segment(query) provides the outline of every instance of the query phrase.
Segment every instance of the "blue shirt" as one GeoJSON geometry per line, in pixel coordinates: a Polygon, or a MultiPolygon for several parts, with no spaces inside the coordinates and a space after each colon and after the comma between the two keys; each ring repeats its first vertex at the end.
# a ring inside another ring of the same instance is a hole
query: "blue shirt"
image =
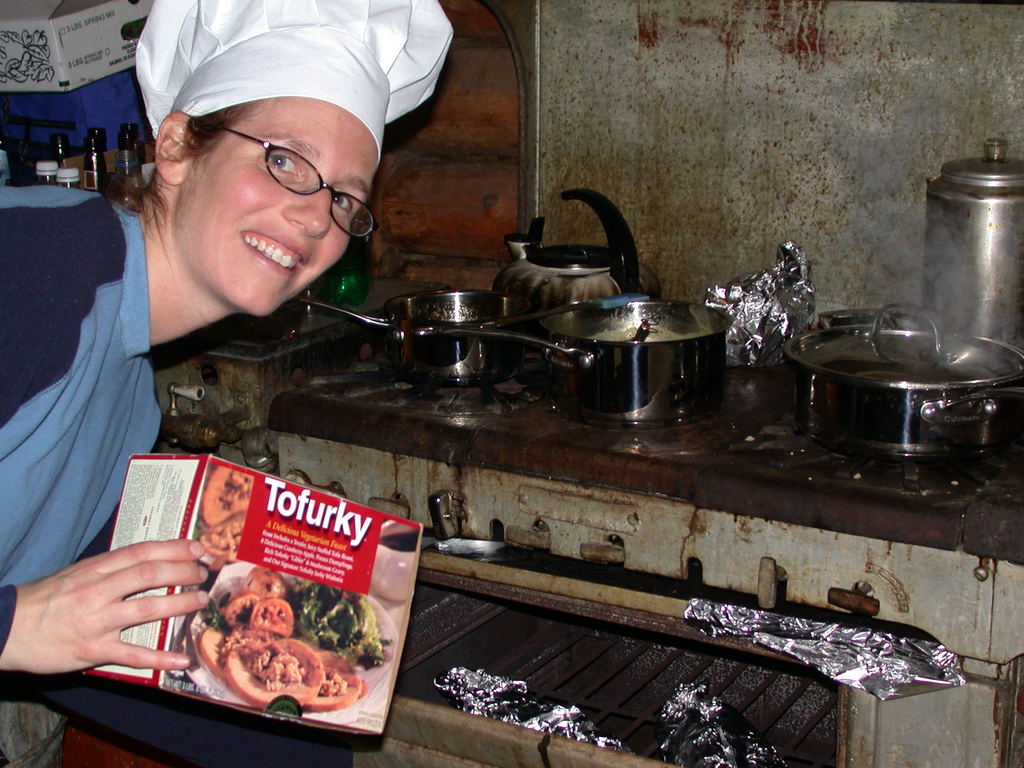
{"type": "MultiPolygon", "coordinates": [[[[160,417],[149,350],[149,302],[143,237],[137,216],[118,210],[95,193],[49,187],[0,188],[0,331],[0,494],[0,584],[14,585],[52,573],[71,563],[97,534],[116,508],[129,454],[151,451],[158,433],[160,417]]],[[[10,630],[13,588],[0,589],[0,651],[10,630]]]]}

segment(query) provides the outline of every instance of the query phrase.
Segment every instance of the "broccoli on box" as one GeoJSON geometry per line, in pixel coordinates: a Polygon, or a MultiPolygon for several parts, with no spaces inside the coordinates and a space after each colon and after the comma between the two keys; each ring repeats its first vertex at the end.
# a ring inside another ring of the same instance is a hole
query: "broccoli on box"
{"type": "Polygon", "coordinates": [[[91,670],[93,674],[134,682],[268,716],[295,719],[310,725],[359,733],[380,734],[386,720],[407,625],[422,532],[421,524],[382,513],[320,489],[298,484],[211,456],[139,455],[130,459],[115,525],[112,548],[144,540],[190,537],[201,540],[210,577],[201,587],[210,593],[209,605],[193,614],[125,629],[126,642],[190,654],[194,663],[185,671],[142,670],[110,665],[91,670]]]}

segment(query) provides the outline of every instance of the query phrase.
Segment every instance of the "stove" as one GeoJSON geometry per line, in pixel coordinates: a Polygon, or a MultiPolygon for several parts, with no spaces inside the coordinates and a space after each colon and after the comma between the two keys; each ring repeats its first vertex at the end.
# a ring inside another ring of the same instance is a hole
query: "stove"
{"type": "Polygon", "coordinates": [[[923,464],[869,460],[835,454],[793,431],[793,382],[788,368],[730,369],[721,412],[701,422],[654,430],[609,429],[586,425],[554,409],[529,376],[503,385],[500,400],[478,391],[437,390],[422,398],[406,384],[391,382],[368,388],[351,379],[322,377],[275,397],[267,422],[276,437],[281,472],[299,472],[316,484],[342,486],[346,494],[412,517],[430,527],[438,537],[504,542],[503,554],[482,561],[428,550],[422,558],[422,581],[478,594],[621,623],[678,636],[687,598],[707,591],[777,610],[811,610],[937,639],[964,658],[970,682],[961,689],[884,703],[844,687],[837,765],[1004,765],[1020,749],[1015,740],[1017,662],[1024,590],[1024,532],[1016,523],[1024,496],[1024,451],[1018,446],[978,460],[923,464]],[[949,735],[939,723],[962,719],[966,710],[985,712],[968,734],[949,735]]]}
{"type": "MultiPolygon", "coordinates": [[[[791,424],[792,380],[786,367],[729,370],[724,405],[715,417],[696,423],[656,430],[609,429],[585,425],[563,415],[521,383],[508,382],[502,402],[479,391],[439,390],[420,397],[406,384],[390,382],[368,389],[350,379],[314,378],[307,385],[281,393],[272,403],[268,426],[278,434],[282,471],[309,468],[313,482],[337,481],[358,498],[404,497],[411,516],[430,526],[437,524],[437,496],[456,508],[448,514],[447,535],[483,539],[499,538],[566,557],[618,561],[628,570],[686,579],[697,560],[705,584],[755,595],[766,590],[758,563],[770,556],[787,572],[786,595],[791,601],[828,608],[828,589],[863,591],[869,581],[878,604],[872,615],[926,629],[962,654],[987,658],[990,646],[983,598],[971,614],[943,615],[912,596],[932,593],[918,580],[933,580],[926,569],[908,569],[899,556],[934,559],[939,573],[966,573],[965,593],[992,586],[997,561],[1010,574],[1024,562],[1024,532],[1015,524],[1024,496],[1024,451],[1019,446],[981,460],[918,465],[839,456],[794,432],[791,424]],[[344,468],[383,464],[388,471],[344,472],[344,468]],[[814,564],[828,550],[829,569],[814,564]],[[294,448],[287,435],[302,435],[294,448]],[[353,456],[338,462],[338,452],[353,456]]],[[[1007,637],[1007,662],[1015,643],[1007,637]]]]}
{"type": "MultiPolygon", "coordinates": [[[[476,606],[453,610],[466,624],[444,632],[437,652],[407,653],[402,675],[410,680],[393,706],[384,747],[374,745],[366,766],[437,749],[437,766],[454,756],[503,766],[517,754],[534,754],[501,723],[485,726],[443,704],[429,685],[429,666],[442,659],[469,666],[487,648],[509,642],[505,629],[480,638],[474,616],[502,616],[496,627],[525,611],[551,635],[576,636],[579,627],[597,622],[596,636],[649,641],[658,653],[744,658],[745,668],[771,679],[773,665],[784,665],[811,697],[792,706],[813,710],[814,749],[786,753],[787,766],[1007,766],[1020,764],[1019,657],[1024,650],[1024,530],[1016,523],[1024,498],[1024,448],[1017,446],[976,460],[921,464],[869,460],[835,454],[792,429],[793,379],[787,367],[728,370],[722,410],[703,421],[656,430],[589,426],[554,408],[545,394],[543,368],[530,355],[520,376],[489,388],[429,388],[396,379],[385,357],[361,354],[336,369],[309,370],[300,382],[287,382],[271,395],[261,432],[280,473],[425,524],[434,540],[422,553],[419,579],[424,594],[444,593],[434,602],[476,606]],[[709,640],[680,619],[688,600],[696,596],[858,623],[916,637],[931,636],[962,657],[968,683],[962,687],[886,702],[823,679],[744,640],[709,640]],[[830,756],[821,751],[822,737],[836,745],[830,756]]],[[[412,622],[409,647],[430,642],[437,614],[425,608],[412,622]]],[[[600,759],[624,768],[647,761],[617,755],[600,759]]],[[[630,707],[622,702],[604,712],[611,723],[630,707]]],[[[802,744],[799,724],[782,741],[802,744]]],[[[508,664],[509,672],[529,676],[533,668],[508,664]]],[[[638,733],[649,727],[636,720],[622,729],[638,733]]],[[[572,765],[595,764],[587,752],[572,765]]]]}

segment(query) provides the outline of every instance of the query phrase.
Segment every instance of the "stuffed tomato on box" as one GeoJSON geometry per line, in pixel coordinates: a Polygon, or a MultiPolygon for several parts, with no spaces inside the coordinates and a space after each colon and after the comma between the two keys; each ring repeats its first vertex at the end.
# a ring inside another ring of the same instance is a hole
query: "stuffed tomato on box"
{"type": "Polygon", "coordinates": [[[194,663],[185,671],[140,670],[115,666],[100,667],[92,673],[136,682],[262,714],[296,718],[311,725],[362,733],[381,733],[386,718],[407,625],[422,526],[406,519],[396,518],[332,494],[208,456],[142,455],[130,459],[111,548],[143,540],[190,536],[203,542],[210,575],[204,587],[211,597],[205,609],[170,621],[154,622],[125,631],[126,641],[157,648],[184,651],[194,663]]]}

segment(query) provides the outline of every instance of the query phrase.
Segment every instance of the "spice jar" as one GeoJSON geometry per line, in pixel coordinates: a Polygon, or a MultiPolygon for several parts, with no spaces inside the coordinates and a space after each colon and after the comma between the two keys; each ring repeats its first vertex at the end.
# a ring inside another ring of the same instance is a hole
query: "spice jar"
{"type": "Polygon", "coordinates": [[[61,187],[68,188],[80,188],[80,175],[79,170],[75,167],[62,167],[57,169],[56,176],[56,184],[61,187]]]}
{"type": "Polygon", "coordinates": [[[59,165],[56,160],[38,160],[35,165],[36,171],[36,176],[35,185],[41,185],[51,186],[56,184],[56,175],[59,165]]]}

